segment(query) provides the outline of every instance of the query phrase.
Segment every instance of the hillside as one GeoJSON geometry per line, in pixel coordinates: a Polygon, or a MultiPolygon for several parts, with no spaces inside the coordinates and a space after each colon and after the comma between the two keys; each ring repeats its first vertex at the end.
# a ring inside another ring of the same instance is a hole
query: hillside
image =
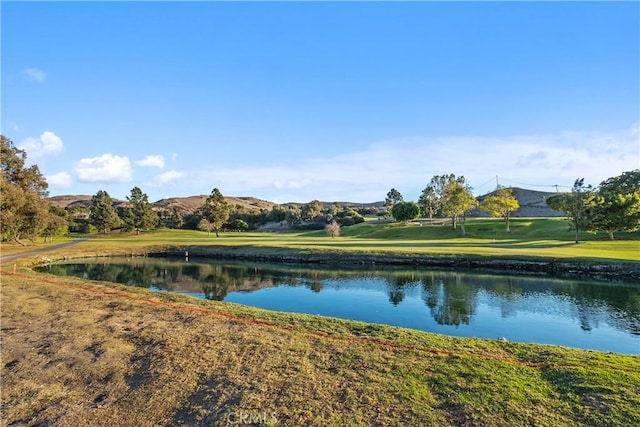
{"type": "MultiPolygon", "coordinates": [[[[512,190],[521,207],[513,213],[512,217],[560,217],[565,215],[561,212],[546,207],[545,199],[557,193],[523,189],[517,187],[512,190]]],[[[191,214],[204,204],[208,195],[197,195],[199,196],[180,197],[161,199],[151,204],[157,210],[170,210],[176,209],[184,214],[191,214]]],[[[248,210],[271,210],[277,203],[252,197],[230,197],[224,197],[231,206],[239,206],[248,210]]],[[[77,206],[89,208],[92,196],[82,195],[65,195],[63,196],[55,196],[47,199],[53,204],[63,208],[77,206]]],[[[339,206],[358,208],[370,208],[383,209],[383,201],[367,203],[338,202],[339,206]]],[[[471,216],[488,216],[483,212],[477,209],[472,212],[471,216]]],[[[301,206],[306,203],[290,202],[281,205],[285,207],[293,205],[301,206]]],[[[324,209],[328,209],[335,203],[323,201],[324,209]]],[[[118,206],[128,202],[114,199],[114,204],[118,206]]],[[[490,192],[477,198],[481,201],[494,192],[490,192]]]]}
{"type": "MultiPolygon", "coordinates": [[[[196,195],[198,196],[178,197],[161,199],[155,202],[151,203],[153,207],[159,210],[171,210],[175,208],[184,213],[192,213],[204,204],[208,196],[206,195],[196,195]]],[[[277,203],[253,197],[238,197],[228,196],[224,199],[232,206],[239,206],[245,209],[252,210],[270,210],[279,203],[277,203]]],[[[92,196],[86,195],[63,195],[47,198],[51,203],[57,206],[64,208],[76,206],[88,208],[91,204],[92,196]]],[[[348,202],[338,202],[339,206],[359,208],[365,207],[379,208],[383,208],[383,202],[362,203],[348,202]]],[[[290,202],[280,205],[285,207],[293,205],[302,206],[307,203],[290,202]]],[[[128,203],[125,201],[113,199],[116,206],[128,203]]],[[[332,206],[334,202],[322,202],[325,208],[328,209],[332,206]]]]}
{"type": "MultiPolygon", "coordinates": [[[[54,196],[47,199],[51,204],[62,208],[73,207],[80,207],[89,208],[91,205],[92,196],[84,195],[64,195],[62,196],[54,196]]],[[[127,201],[120,200],[116,199],[112,199],[114,206],[118,207],[119,206],[127,203],[127,201]]]]}
{"type": "MultiPolygon", "coordinates": [[[[384,203],[383,201],[363,203],[353,202],[339,202],[341,201],[336,202],[320,201],[320,202],[326,210],[330,209],[335,203],[342,207],[346,207],[356,209],[362,208],[383,209],[384,207],[384,203]]],[[[301,207],[309,202],[289,202],[287,203],[283,203],[282,206],[287,207],[292,206],[296,206],[301,207]]]]}
{"type": "MultiPolygon", "coordinates": [[[[183,214],[190,214],[194,212],[204,204],[208,196],[206,195],[200,195],[198,196],[167,198],[151,203],[154,209],[159,210],[172,210],[175,208],[183,214]]],[[[232,206],[238,206],[250,210],[258,210],[262,209],[269,210],[278,204],[252,197],[225,197],[226,201],[232,206]]],[[[81,207],[90,208],[92,196],[84,195],[64,195],[62,196],[55,196],[48,199],[52,204],[63,208],[72,207],[81,207]]],[[[128,203],[127,201],[113,199],[115,207],[128,203]]]]}
{"type": "MultiPolygon", "coordinates": [[[[208,196],[205,195],[187,197],[162,199],[152,204],[157,209],[171,210],[175,208],[184,213],[193,213],[204,204],[208,196]]],[[[225,197],[225,199],[230,206],[239,206],[248,210],[271,210],[273,206],[277,205],[276,203],[252,197],[225,197]]]]}
{"type": "MultiPolygon", "coordinates": [[[[512,191],[520,206],[512,215],[514,217],[561,217],[566,215],[561,212],[552,209],[547,206],[545,200],[549,197],[558,194],[553,192],[547,192],[523,189],[524,188],[513,187],[512,191]]],[[[472,216],[489,216],[484,212],[477,209],[473,211],[472,216]]],[[[491,192],[484,195],[477,197],[480,202],[495,192],[491,192]]]]}

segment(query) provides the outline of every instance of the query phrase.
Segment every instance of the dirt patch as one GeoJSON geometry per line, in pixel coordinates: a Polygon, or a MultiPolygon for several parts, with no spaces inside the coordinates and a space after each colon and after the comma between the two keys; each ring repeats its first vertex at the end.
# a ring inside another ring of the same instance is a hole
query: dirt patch
{"type": "Polygon", "coordinates": [[[603,415],[607,415],[610,411],[609,405],[606,402],[606,401],[602,395],[594,393],[589,393],[582,396],[581,401],[582,405],[587,407],[603,415]]]}
{"type": "Polygon", "coordinates": [[[241,404],[243,395],[242,388],[235,386],[230,386],[224,383],[218,378],[203,378],[199,383],[194,393],[187,398],[177,410],[171,420],[171,425],[187,426],[200,425],[214,425],[219,422],[224,424],[227,418],[233,420],[232,412],[241,404]]]}

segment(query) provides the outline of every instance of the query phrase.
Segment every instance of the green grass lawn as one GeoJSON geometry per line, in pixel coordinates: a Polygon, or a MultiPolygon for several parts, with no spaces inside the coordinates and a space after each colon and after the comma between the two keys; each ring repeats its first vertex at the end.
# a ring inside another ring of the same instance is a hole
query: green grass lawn
{"type": "Polygon", "coordinates": [[[581,242],[577,244],[573,241],[574,232],[569,229],[567,220],[556,218],[520,218],[511,220],[511,233],[505,233],[504,221],[500,219],[483,218],[467,220],[466,236],[461,236],[460,230],[452,230],[449,225],[405,225],[394,223],[364,223],[349,227],[342,227],[341,236],[331,239],[324,231],[290,232],[224,232],[218,238],[213,234],[191,230],[160,230],[139,234],[125,234],[115,231],[107,235],[94,235],[85,242],[68,251],[76,253],[84,251],[89,254],[114,253],[129,253],[150,248],[154,250],[170,247],[205,247],[209,246],[242,248],[246,251],[308,251],[315,250],[378,254],[480,256],[521,259],[551,258],[593,261],[640,261],[640,233],[618,233],[617,240],[611,241],[606,236],[581,233],[581,242]]]}

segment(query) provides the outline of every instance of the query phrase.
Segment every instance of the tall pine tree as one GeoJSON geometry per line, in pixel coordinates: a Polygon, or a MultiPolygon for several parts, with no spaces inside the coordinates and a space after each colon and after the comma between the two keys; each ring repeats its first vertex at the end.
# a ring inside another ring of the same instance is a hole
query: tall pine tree
{"type": "Polygon", "coordinates": [[[131,190],[131,194],[127,198],[130,204],[130,213],[125,221],[127,225],[136,230],[136,234],[140,235],[140,231],[154,228],[158,222],[158,216],[153,210],[148,200],[147,194],[142,192],[140,188],[136,186],[131,190]]]}
{"type": "Polygon", "coordinates": [[[219,237],[219,231],[229,218],[230,214],[230,208],[224,197],[221,193],[218,188],[214,188],[211,194],[207,199],[202,209],[204,218],[208,220],[211,224],[213,229],[216,233],[216,237],[219,237]]]}
{"type": "Polygon", "coordinates": [[[92,195],[89,217],[89,222],[93,225],[100,231],[106,234],[113,228],[119,224],[120,220],[113,205],[112,199],[106,191],[100,190],[93,196],[92,195]]]}

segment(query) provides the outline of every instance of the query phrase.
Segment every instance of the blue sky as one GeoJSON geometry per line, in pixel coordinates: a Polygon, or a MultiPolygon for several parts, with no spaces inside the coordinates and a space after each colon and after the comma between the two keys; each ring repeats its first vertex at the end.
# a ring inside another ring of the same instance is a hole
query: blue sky
{"type": "Polygon", "coordinates": [[[466,176],[477,195],[494,189],[497,175],[501,184],[547,191],[569,188],[577,177],[592,185],[640,165],[640,3],[636,2],[331,2],[4,2],[2,7],[2,133],[27,151],[28,159],[38,165],[49,183],[50,195],[107,193],[123,200],[136,185],[154,201],[163,198],[207,194],[216,186],[226,195],[253,196],[277,202],[321,200],[366,202],[382,200],[390,188],[395,187],[409,200],[415,200],[434,174],[453,173],[466,176]]]}

